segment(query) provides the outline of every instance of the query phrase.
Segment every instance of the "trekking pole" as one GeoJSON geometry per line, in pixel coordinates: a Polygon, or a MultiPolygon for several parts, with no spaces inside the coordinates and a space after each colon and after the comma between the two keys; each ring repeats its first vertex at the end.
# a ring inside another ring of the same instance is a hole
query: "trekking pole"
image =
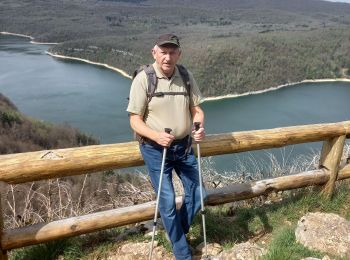
{"type": "MultiPolygon", "coordinates": [[[[152,260],[153,248],[155,235],[157,222],[158,210],[159,203],[160,197],[161,188],[163,175],[165,162],[167,150],[167,147],[164,147],[163,150],[162,162],[161,167],[160,178],[158,188],[157,196],[156,201],[156,205],[154,217],[153,226],[152,240],[150,250],[149,256],[149,260],[152,260]]],[[[167,128],[165,128],[164,131],[169,134],[172,130],[173,129],[167,128]]]]}
{"type": "MultiPolygon", "coordinates": [[[[198,167],[199,177],[200,187],[201,205],[201,211],[203,228],[203,232],[205,251],[205,259],[211,259],[208,257],[207,250],[206,231],[205,216],[205,210],[204,206],[202,180],[201,165],[201,161],[200,146],[198,142],[197,143],[197,153],[198,167]]],[[[195,130],[198,131],[200,127],[200,122],[194,122],[195,130]]]]}

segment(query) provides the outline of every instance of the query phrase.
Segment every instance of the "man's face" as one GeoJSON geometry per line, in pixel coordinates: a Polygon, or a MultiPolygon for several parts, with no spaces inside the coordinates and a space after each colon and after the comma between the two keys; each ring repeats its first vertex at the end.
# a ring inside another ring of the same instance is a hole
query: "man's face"
{"type": "Polygon", "coordinates": [[[158,65],[159,69],[160,68],[166,77],[171,77],[174,71],[176,64],[180,57],[181,53],[180,49],[177,47],[173,45],[170,45],[166,46],[156,46],[152,49],[152,53],[155,60],[158,65]]]}

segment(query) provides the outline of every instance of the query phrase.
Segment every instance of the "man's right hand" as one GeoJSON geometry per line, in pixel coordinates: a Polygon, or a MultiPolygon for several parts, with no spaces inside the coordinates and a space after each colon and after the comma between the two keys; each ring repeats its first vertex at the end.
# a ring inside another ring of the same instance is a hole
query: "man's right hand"
{"type": "Polygon", "coordinates": [[[155,141],[160,145],[164,147],[169,147],[175,138],[174,136],[165,132],[159,132],[157,137],[155,141]]]}
{"type": "Polygon", "coordinates": [[[169,147],[175,138],[174,136],[168,133],[164,132],[158,132],[148,127],[143,120],[143,116],[136,114],[132,114],[131,112],[130,117],[130,124],[133,130],[141,136],[144,136],[154,141],[160,145],[164,147],[169,147]]]}

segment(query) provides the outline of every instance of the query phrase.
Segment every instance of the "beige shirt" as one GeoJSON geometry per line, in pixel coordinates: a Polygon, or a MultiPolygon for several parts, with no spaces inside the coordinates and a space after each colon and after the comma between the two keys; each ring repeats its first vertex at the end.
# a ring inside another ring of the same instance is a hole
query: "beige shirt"
{"type": "MultiPolygon", "coordinates": [[[[171,134],[177,139],[183,138],[191,132],[192,122],[190,108],[191,107],[199,105],[202,101],[201,94],[191,72],[189,73],[191,88],[191,95],[190,99],[187,95],[165,95],[161,97],[153,97],[147,106],[147,87],[148,89],[147,74],[142,70],[135,78],[132,83],[130,93],[127,111],[130,113],[137,114],[143,116],[146,124],[150,128],[159,132],[164,131],[164,128],[171,128],[172,130],[171,134]]],[[[168,79],[159,69],[156,63],[153,64],[158,80],[157,87],[155,92],[187,92],[180,74],[177,68],[171,79],[168,79]]]]}

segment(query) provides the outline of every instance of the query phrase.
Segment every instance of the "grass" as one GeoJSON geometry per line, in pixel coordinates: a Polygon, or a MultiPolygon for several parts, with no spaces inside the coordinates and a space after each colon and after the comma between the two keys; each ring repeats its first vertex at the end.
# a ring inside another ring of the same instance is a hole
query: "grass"
{"type": "Polygon", "coordinates": [[[29,260],[37,260],[39,259],[44,260],[48,260],[57,259],[59,255],[63,255],[64,259],[71,260],[77,259],[83,255],[83,252],[81,248],[81,242],[79,238],[73,238],[71,239],[66,239],[54,241],[43,244],[28,247],[15,250],[10,254],[10,259],[15,260],[20,260],[24,259],[29,260]]]}
{"type": "MultiPolygon", "coordinates": [[[[57,259],[62,256],[65,260],[88,259],[100,259],[108,256],[108,253],[114,250],[115,246],[115,239],[120,235],[124,233],[127,229],[126,227],[122,227],[118,228],[114,228],[94,233],[72,238],[64,239],[18,249],[11,251],[9,260],[36,260],[40,259],[47,260],[57,259]]],[[[125,237],[126,240],[136,242],[141,240],[141,235],[130,235],[125,237]]]]}
{"type": "Polygon", "coordinates": [[[276,232],[276,234],[270,244],[268,249],[268,253],[261,258],[264,260],[278,260],[282,259],[297,260],[301,259],[305,257],[311,257],[322,258],[323,254],[308,249],[303,246],[295,241],[295,236],[294,232],[295,226],[291,227],[286,227],[282,228],[276,232]]]}

